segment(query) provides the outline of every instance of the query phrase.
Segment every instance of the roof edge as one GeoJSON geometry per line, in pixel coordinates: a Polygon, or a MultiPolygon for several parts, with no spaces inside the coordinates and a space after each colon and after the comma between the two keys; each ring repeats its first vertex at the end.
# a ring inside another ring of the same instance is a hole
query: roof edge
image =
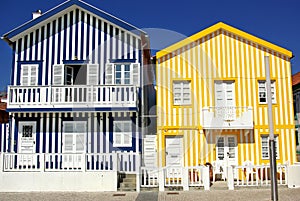
{"type": "Polygon", "coordinates": [[[240,36],[246,39],[259,44],[265,47],[276,51],[289,57],[290,58],[294,57],[293,56],[292,52],[286,49],[276,45],[263,39],[262,39],[250,34],[231,26],[226,24],[222,22],[219,22],[197,33],[169,46],[162,50],[156,53],[157,58],[163,57],[164,56],[169,53],[174,51],[194,41],[204,37],[209,34],[218,30],[222,29],[224,30],[240,36]]]}

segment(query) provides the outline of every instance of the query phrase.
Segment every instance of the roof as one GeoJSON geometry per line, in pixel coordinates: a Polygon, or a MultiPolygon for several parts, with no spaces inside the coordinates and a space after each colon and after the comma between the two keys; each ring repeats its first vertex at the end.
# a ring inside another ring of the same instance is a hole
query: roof
{"type": "Polygon", "coordinates": [[[158,59],[159,58],[165,55],[189,44],[192,42],[204,37],[218,30],[224,30],[230,32],[243,38],[258,44],[267,48],[271,49],[289,57],[290,58],[292,58],[292,52],[288,50],[271,43],[265,40],[264,40],[252,35],[233,27],[222,22],[220,22],[207,28],[197,33],[166,48],[156,53],[158,59]]]}
{"type": "Polygon", "coordinates": [[[10,39],[14,37],[32,27],[40,23],[57,14],[74,5],[86,10],[98,16],[103,18],[108,21],[117,25],[135,34],[140,34],[145,32],[138,28],[116,17],[97,8],[83,1],[79,0],[69,0],[57,6],[42,14],[41,16],[31,20],[16,28],[3,35],[2,38],[8,42],[10,42],[10,39]]]}
{"type": "Polygon", "coordinates": [[[297,73],[293,75],[292,76],[292,86],[294,86],[300,83],[300,72],[297,73]]]}

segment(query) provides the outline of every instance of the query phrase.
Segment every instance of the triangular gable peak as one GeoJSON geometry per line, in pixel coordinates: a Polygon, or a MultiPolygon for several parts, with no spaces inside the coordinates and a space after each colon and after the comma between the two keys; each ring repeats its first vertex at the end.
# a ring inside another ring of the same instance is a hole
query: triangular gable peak
{"type": "MultiPolygon", "coordinates": [[[[280,55],[280,57],[285,58],[288,60],[293,56],[291,51],[288,50],[252,35],[221,22],[216,24],[195,34],[168,47],[160,51],[156,54],[157,59],[163,58],[168,56],[172,57],[172,55],[176,55],[177,50],[186,50],[195,46],[201,43],[211,39],[219,34],[222,34],[244,42],[247,44],[252,45],[264,51],[275,54],[276,53],[280,55]]],[[[162,59],[164,60],[168,58],[162,59]]]]}
{"type": "Polygon", "coordinates": [[[112,25],[119,27],[124,31],[128,31],[137,36],[141,36],[141,33],[146,34],[142,30],[116,17],[97,8],[82,1],[78,0],[69,0],[49,10],[41,15],[41,16],[31,20],[16,28],[3,35],[2,38],[9,43],[14,42],[20,38],[38,29],[39,27],[44,26],[53,21],[63,16],[68,13],[77,9],[86,12],[92,16],[104,21],[112,25]]]}

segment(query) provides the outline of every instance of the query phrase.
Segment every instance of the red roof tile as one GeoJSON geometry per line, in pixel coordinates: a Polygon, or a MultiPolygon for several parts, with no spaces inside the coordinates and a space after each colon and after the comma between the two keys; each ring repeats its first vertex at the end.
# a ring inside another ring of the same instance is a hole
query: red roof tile
{"type": "Polygon", "coordinates": [[[293,86],[299,84],[300,82],[300,72],[297,73],[293,75],[292,76],[292,84],[293,86]]]}

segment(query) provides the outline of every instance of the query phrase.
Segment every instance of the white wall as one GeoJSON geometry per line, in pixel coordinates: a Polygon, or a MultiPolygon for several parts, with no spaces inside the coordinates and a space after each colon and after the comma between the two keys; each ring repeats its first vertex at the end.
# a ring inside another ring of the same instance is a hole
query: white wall
{"type": "Polygon", "coordinates": [[[67,191],[86,192],[117,191],[117,171],[110,171],[106,172],[42,172],[0,172],[0,192],[21,192],[44,191],[67,191]]]}

